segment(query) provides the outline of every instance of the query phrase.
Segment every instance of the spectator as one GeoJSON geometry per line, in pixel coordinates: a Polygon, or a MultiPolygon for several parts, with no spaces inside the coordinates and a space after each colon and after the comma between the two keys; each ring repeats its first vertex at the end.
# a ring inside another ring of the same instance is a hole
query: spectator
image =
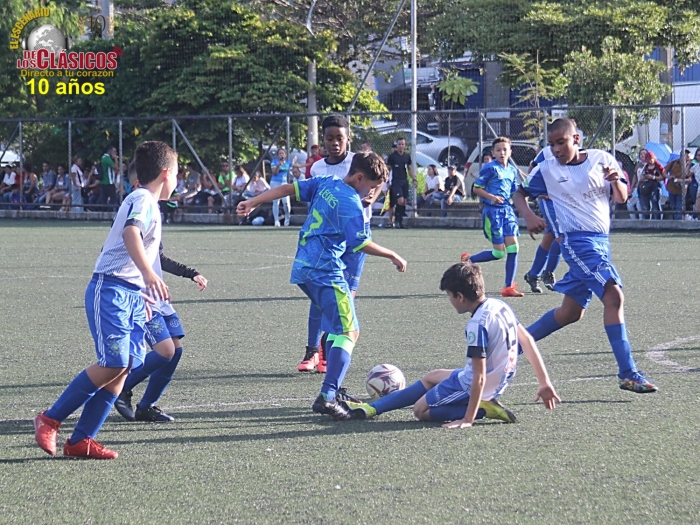
{"type": "Polygon", "coordinates": [[[60,163],[57,167],[57,172],[54,188],[46,193],[45,202],[48,206],[58,203],[64,204],[64,199],[69,193],[69,176],[66,172],[66,167],[60,163]]]}
{"type": "Polygon", "coordinates": [[[249,199],[254,197],[270,189],[270,186],[265,179],[264,179],[259,171],[256,171],[253,176],[248,186],[242,195],[244,199],[249,199]]]}
{"type": "Polygon", "coordinates": [[[100,193],[98,203],[102,206],[109,205],[108,210],[115,210],[118,204],[117,192],[115,187],[116,175],[114,167],[118,160],[117,155],[117,151],[114,146],[110,146],[105,154],[104,153],[100,161],[100,166],[98,170],[100,189],[100,193]]]}
{"type": "Polygon", "coordinates": [[[426,207],[427,208],[431,207],[433,203],[435,193],[441,191],[441,182],[438,175],[438,169],[436,165],[430,164],[427,169],[427,176],[423,193],[418,199],[417,204],[418,208],[426,207]]]}
{"type": "Polygon", "coordinates": [[[86,165],[86,171],[88,171],[88,175],[83,202],[89,205],[88,211],[98,211],[94,206],[99,203],[101,189],[102,185],[101,186],[99,175],[98,177],[97,162],[86,165]]]}
{"type": "Polygon", "coordinates": [[[232,196],[231,194],[233,174],[232,173],[228,162],[222,162],[220,172],[217,178],[217,186],[224,198],[224,202],[227,206],[231,206],[231,200],[232,196]]]}
{"type": "Polygon", "coordinates": [[[118,201],[116,202],[121,203],[126,196],[131,192],[131,186],[129,182],[128,174],[128,170],[129,162],[125,158],[121,164],[121,170],[116,174],[115,181],[115,186],[117,194],[118,201]]]}
{"type": "MultiPolygon", "coordinates": [[[[645,150],[641,159],[644,163],[638,172],[638,183],[637,188],[642,211],[655,211],[650,217],[654,219],[661,219],[660,197],[661,191],[660,185],[664,178],[663,167],[658,161],[653,153],[645,150]]],[[[642,218],[646,219],[650,218],[648,214],[643,214],[642,218]]]]}
{"type": "Polygon", "coordinates": [[[52,190],[55,184],[56,174],[51,168],[49,162],[45,161],[42,164],[42,171],[41,176],[38,182],[38,195],[34,202],[41,203],[45,202],[46,197],[46,193],[52,190]]]}
{"type": "Polygon", "coordinates": [[[312,178],[311,169],[312,165],[316,162],[323,159],[319,152],[319,145],[315,144],[311,146],[311,152],[307,159],[305,163],[296,164],[293,166],[300,168],[305,168],[305,179],[301,179],[303,180],[312,178]]]}
{"type": "Polygon", "coordinates": [[[194,196],[193,203],[199,210],[206,205],[208,208],[208,213],[213,215],[215,206],[219,207],[222,203],[221,196],[217,190],[217,187],[214,183],[212,178],[209,174],[205,174],[201,179],[202,189],[194,196]]]}
{"type": "Polygon", "coordinates": [[[83,199],[82,194],[86,181],[82,170],[83,164],[83,158],[76,156],[71,167],[70,179],[71,181],[71,192],[70,194],[72,206],[72,211],[79,212],[83,212],[83,199]]]}
{"type": "Polygon", "coordinates": [[[250,178],[246,170],[240,165],[235,165],[234,170],[236,176],[233,182],[233,196],[234,200],[242,196],[248,182],[250,178]]]}
{"type": "Polygon", "coordinates": [[[447,217],[447,208],[454,203],[461,202],[464,197],[464,193],[462,189],[462,183],[457,174],[455,166],[449,166],[448,171],[448,176],[444,182],[444,193],[436,192],[433,199],[441,201],[442,217],[447,217]]]}
{"type": "Polygon", "coordinates": [[[190,162],[187,166],[187,175],[185,181],[185,188],[183,192],[179,194],[179,201],[185,205],[189,205],[200,191],[202,187],[201,182],[201,175],[196,169],[196,165],[194,162],[190,162]]]}
{"type": "Polygon", "coordinates": [[[372,152],[373,150],[371,145],[368,141],[364,141],[360,146],[360,151],[363,152],[372,152]]]}
{"type": "Polygon", "coordinates": [[[38,192],[38,179],[37,175],[33,173],[31,164],[24,164],[21,185],[22,186],[21,193],[21,202],[26,204],[33,203],[38,192]]]}
{"type": "MultiPolygon", "coordinates": [[[[288,183],[289,172],[293,163],[287,160],[287,154],[285,148],[279,148],[277,154],[277,158],[273,159],[270,166],[271,170],[270,188],[274,188],[288,183]]],[[[282,199],[276,199],[272,201],[272,209],[276,227],[280,227],[279,206],[281,200],[283,204],[285,214],[284,225],[288,226],[290,223],[291,208],[289,196],[282,199]]]]}
{"type": "Polygon", "coordinates": [[[17,183],[17,177],[15,171],[11,165],[7,164],[5,167],[5,174],[2,182],[0,185],[0,201],[4,203],[9,203],[11,199],[11,191],[12,187],[17,183]]]}
{"type": "Polygon", "coordinates": [[[297,167],[292,167],[291,173],[292,179],[292,181],[301,181],[306,180],[306,176],[302,174],[300,169],[297,167]]]}
{"type": "MultiPolygon", "coordinates": [[[[666,188],[669,194],[670,209],[673,211],[673,220],[681,220],[683,208],[683,174],[684,168],[682,162],[684,161],[680,158],[672,161],[666,166],[666,188]]],[[[692,158],[689,150],[685,150],[684,163],[685,161],[685,185],[689,186],[693,178],[691,171],[691,166],[692,158]]]]}

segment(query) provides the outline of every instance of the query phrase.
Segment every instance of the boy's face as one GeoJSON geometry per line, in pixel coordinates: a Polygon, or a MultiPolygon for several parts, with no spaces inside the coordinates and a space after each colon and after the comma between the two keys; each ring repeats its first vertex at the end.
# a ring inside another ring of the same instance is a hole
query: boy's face
{"type": "Polygon", "coordinates": [[[348,130],[343,127],[328,127],[324,132],[323,138],[324,146],[329,155],[337,157],[345,155],[346,154],[349,141],[348,130]]]}
{"type": "Polygon", "coordinates": [[[374,191],[378,191],[378,189],[384,182],[380,180],[370,180],[363,172],[359,172],[354,175],[355,177],[355,183],[353,186],[360,196],[361,200],[365,198],[374,193],[374,191]]]}
{"type": "Polygon", "coordinates": [[[511,147],[509,143],[503,142],[499,142],[494,146],[492,150],[493,158],[505,167],[511,154],[511,147]]]}
{"type": "Polygon", "coordinates": [[[469,311],[467,307],[466,301],[464,297],[461,293],[457,293],[455,296],[449,289],[446,293],[450,302],[455,309],[459,314],[463,314],[469,311]]]}
{"type": "Polygon", "coordinates": [[[550,133],[549,132],[547,137],[553,154],[560,164],[564,165],[569,163],[576,159],[579,151],[580,137],[577,133],[573,132],[569,129],[564,128],[550,133]]]}

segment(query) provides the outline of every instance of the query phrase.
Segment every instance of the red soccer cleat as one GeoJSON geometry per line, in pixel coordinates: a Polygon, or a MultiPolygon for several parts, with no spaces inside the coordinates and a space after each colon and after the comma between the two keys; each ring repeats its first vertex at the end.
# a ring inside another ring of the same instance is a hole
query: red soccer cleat
{"type": "Polygon", "coordinates": [[[317,348],[313,347],[306,347],[306,353],[304,358],[300,364],[298,365],[297,370],[301,372],[313,372],[316,368],[318,364],[319,360],[319,353],[317,348]]]}
{"type": "Polygon", "coordinates": [[[317,372],[325,374],[327,370],[327,365],[325,351],[326,338],[324,336],[319,347],[318,358],[319,359],[316,368],[317,372]]]}
{"type": "Polygon", "coordinates": [[[63,453],[65,457],[93,459],[118,459],[118,453],[108,449],[91,438],[86,438],[73,445],[74,444],[70,444],[70,440],[67,440],[64,446],[63,453]]]}
{"type": "Polygon", "coordinates": [[[516,285],[511,285],[513,286],[502,288],[501,293],[502,297],[524,297],[525,294],[521,292],[518,290],[516,285]]]}
{"type": "Polygon", "coordinates": [[[50,455],[55,455],[57,452],[57,447],[56,443],[59,428],[61,423],[58,421],[48,417],[43,412],[34,418],[35,438],[38,445],[46,452],[50,455]]]}
{"type": "Polygon", "coordinates": [[[466,262],[469,261],[470,255],[468,252],[463,252],[460,257],[460,261],[462,262],[466,262]]]}

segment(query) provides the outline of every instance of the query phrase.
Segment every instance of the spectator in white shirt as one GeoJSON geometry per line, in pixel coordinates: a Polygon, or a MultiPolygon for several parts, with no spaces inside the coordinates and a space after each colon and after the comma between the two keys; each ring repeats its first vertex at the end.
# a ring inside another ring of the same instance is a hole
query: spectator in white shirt
{"type": "Polygon", "coordinates": [[[442,185],[438,175],[438,169],[436,165],[430,164],[427,169],[427,177],[425,181],[425,187],[422,194],[418,199],[417,204],[418,208],[428,208],[432,206],[434,193],[441,190],[442,185]]]}

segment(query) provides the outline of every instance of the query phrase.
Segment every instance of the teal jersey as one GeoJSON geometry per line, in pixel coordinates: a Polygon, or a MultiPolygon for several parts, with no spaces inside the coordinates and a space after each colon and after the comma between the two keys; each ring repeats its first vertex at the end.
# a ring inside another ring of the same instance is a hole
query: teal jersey
{"type": "Polygon", "coordinates": [[[346,266],[341,258],[346,251],[357,252],[371,241],[370,231],[364,219],[362,202],[356,190],[336,176],[317,176],[310,179],[294,182],[295,194],[298,201],[311,203],[308,216],[299,234],[299,243],[291,274],[291,283],[298,284],[312,281],[328,285],[345,279],[343,272],[346,266]]]}
{"type": "Polygon", "coordinates": [[[517,188],[517,180],[518,174],[516,168],[510,163],[505,167],[501,166],[497,161],[493,161],[484,165],[481,169],[479,175],[474,184],[474,187],[483,189],[494,196],[502,196],[505,200],[503,204],[495,204],[491,201],[487,199],[481,199],[484,204],[492,206],[499,206],[501,207],[510,206],[509,200],[517,188]]]}

